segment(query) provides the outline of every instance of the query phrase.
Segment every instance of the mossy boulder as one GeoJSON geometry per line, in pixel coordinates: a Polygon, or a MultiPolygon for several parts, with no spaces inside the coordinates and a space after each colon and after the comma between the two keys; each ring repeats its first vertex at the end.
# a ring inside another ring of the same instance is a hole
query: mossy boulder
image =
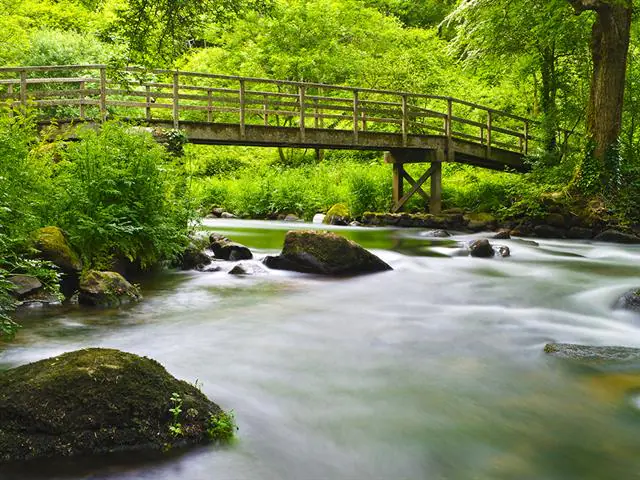
{"type": "Polygon", "coordinates": [[[36,247],[40,252],[43,259],[51,262],[58,267],[64,272],[80,272],[82,269],[82,263],[80,257],[69,244],[67,236],[59,227],[52,226],[42,228],[35,232],[35,243],[36,247]]]}
{"type": "Polygon", "coordinates": [[[286,235],[283,248],[281,254],[276,257],[265,257],[264,262],[267,268],[328,275],[352,275],[385,271],[392,269],[389,265],[356,243],[333,233],[312,231],[289,231],[286,235]]]}
{"type": "Polygon", "coordinates": [[[160,364],[153,360],[117,350],[93,348],[68,353],[15,368],[0,373],[0,462],[12,462],[55,457],[97,454],[131,450],[163,450],[169,447],[203,443],[212,440],[226,440],[230,433],[212,423],[224,414],[219,406],[209,400],[195,387],[170,375],[160,364]],[[169,410],[177,405],[175,393],[179,399],[180,413],[175,417],[169,410]]]}
{"type": "Polygon", "coordinates": [[[331,207],[328,211],[324,219],[323,218],[323,223],[327,224],[336,225],[348,225],[350,217],[350,213],[348,207],[342,203],[338,203],[331,207]]]}
{"type": "Polygon", "coordinates": [[[82,275],[80,279],[79,295],[78,300],[80,304],[102,307],[115,307],[138,301],[142,298],[139,289],[130,283],[118,273],[114,272],[107,272],[92,270],[82,275]]]}
{"type": "Polygon", "coordinates": [[[245,260],[249,260],[253,258],[253,255],[249,248],[241,244],[232,241],[226,237],[214,233],[209,236],[210,244],[209,248],[213,251],[216,258],[224,260],[236,261],[245,260]]]}
{"type": "Polygon", "coordinates": [[[212,263],[211,259],[203,250],[200,246],[193,242],[191,242],[178,258],[174,264],[177,267],[183,270],[198,270],[203,271],[206,267],[212,263]]]}

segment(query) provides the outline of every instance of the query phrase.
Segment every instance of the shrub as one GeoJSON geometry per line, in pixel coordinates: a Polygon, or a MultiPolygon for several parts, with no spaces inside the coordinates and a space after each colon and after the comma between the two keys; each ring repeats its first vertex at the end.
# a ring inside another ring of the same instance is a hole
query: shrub
{"type": "Polygon", "coordinates": [[[108,267],[115,258],[124,257],[145,267],[161,260],[174,257],[185,244],[188,223],[192,216],[188,201],[186,180],[177,164],[172,163],[171,158],[148,134],[114,123],[106,123],[98,132],[85,128],[77,133],[80,141],[68,147],[65,158],[57,167],[55,183],[60,190],[55,201],[56,224],[68,231],[72,243],[79,249],[87,266],[98,268],[108,267]]]}

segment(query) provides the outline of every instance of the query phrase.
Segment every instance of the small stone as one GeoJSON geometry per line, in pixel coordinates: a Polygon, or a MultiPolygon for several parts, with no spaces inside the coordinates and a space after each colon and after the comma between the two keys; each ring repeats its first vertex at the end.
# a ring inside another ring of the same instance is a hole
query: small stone
{"type": "Polygon", "coordinates": [[[349,223],[349,226],[354,227],[358,227],[362,226],[362,223],[361,223],[357,221],[353,221],[349,223]]]}
{"type": "Polygon", "coordinates": [[[511,239],[510,231],[506,229],[501,229],[491,237],[491,239],[502,240],[507,240],[511,239]]]}
{"type": "Polygon", "coordinates": [[[178,264],[182,270],[203,270],[208,265],[212,263],[211,258],[203,251],[198,248],[195,244],[191,243],[179,258],[178,264]]]}
{"type": "Polygon", "coordinates": [[[249,249],[249,248],[243,245],[232,241],[224,236],[215,233],[210,235],[210,248],[218,259],[234,261],[253,259],[253,255],[249,249]]]}
{"type": "Polygon", "coordinates": [[[469,246],[469,252],[472,257],[485,258],[490,258],[494,256],[495,252],[489,241],[486,239],[480,239],[472,242],[469,246]]]}
{"type": "Polygon", "coordinates": [[[254,263],[242,262],[235,265],[228,273],[234,275],[239,275],[243,276],[260,274],[269,273],[258,263],[254,263]]]}
{"type": "Polygon", "coordinates": [[[236,216],[228,212],[223,212],[220,216],[220,218],[227,219],[233,219],[237,218],[236,216]]]}
{"type": "Polygon", "coordinates": [[[325,220],[326,215],[321,213],[318,213],[313,217],[312,222],[314,224],[320,224],[324,223],[324,218],[325,220]]]}
{"type": "Polygon", "coordinates": [[[297,216],[292,214],[287,214],[283,221],[286,222],[301,222],[304,220],[302,220],[298,217],[297,216]]]}
{"type": "Polygon", "coordinates": [[[495,247],[495,250],[498,256],[505,258],[511,256],[509,247],[507,246],[502,245],[500,246],[495,247]]]}
{"type": "Polygon", "coordinates": [[[216,217],[220,218],[225,212],[224,208],[216,207],[211,210],[211,214],[216,217]]]}

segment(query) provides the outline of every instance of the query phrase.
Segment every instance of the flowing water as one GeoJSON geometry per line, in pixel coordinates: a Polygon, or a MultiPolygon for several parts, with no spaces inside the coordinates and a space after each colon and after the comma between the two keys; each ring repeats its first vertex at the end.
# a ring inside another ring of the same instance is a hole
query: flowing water
{"type": "MultiPolygon", "coordinates": [[[[640,375],[631,370],[591,372],[545,356],[542,350],[547,341],[640,347],[640,316],[611,309],[617,297],[627,289],[640,286],[640,248],[571,241],[494,241],[511,247],[512,258],[484,260],[456,255],[458,244],[477,237],[461,236],[443,240],[429,239],[416,230],[335,228],[338,232],[363,244],[391,264],[395,271],[353,278],[334,279],[277,271],[249,277],[236,277],[225,273],[169,272],[144,285],[145,301],[127,309],[108,311],[75,310],[27,316],[18,339],[0,353],[2,369],[83,347],[96,346],[116,348],[155,358],[177,377],[204,385],[202,391],[224,408],[234,410],[239,427],[238,441],[225,448],[207,447],[165,459],[123,458],[76,460],[60,465],[38,463],[15,474],[15,478],[160,480],[375,479],[429,480],[640,479],[640,414],[633,395],[640,387],[640,375]]],[[[252,221],[214,220],[204,225],[251,247],[258,257],[279,251],[285,232],[293,225],[252,221]]],[[[0,471],[0,478],[13,478],[10,473],[0,471]]]]}

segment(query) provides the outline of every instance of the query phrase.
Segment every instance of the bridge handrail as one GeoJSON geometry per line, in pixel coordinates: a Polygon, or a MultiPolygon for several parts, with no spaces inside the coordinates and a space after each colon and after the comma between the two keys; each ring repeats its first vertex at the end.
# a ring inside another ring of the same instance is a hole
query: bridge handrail
{"type": "MultiPolygon", "coordinates": [[[[149,69],[128,66],[118,71],[125,73],[136,73],[172,77],[172,82],[146,82],[142,80],[123,80],[128,87],[145,87],[146,91],[128,91],[120,89],[109,89],[107,85],[121,82],[107,80],[107,72],[111,72],[111,67],[104,64],[29,66],[0,67],[0,76],[17,72],[20,78],[0,79],[0,87],[7,85],[7,92],[0,94],[0,98],[10,100],[11,107],[18,105],[26,106],[29,95],[28,86],[34,84],[48,84],[79,83],[79,89],[61,91],[60,96],[72,96],[77,91],[78,99],[61,98],[47,101],[44,91],[30,92],[40,99],[34,101],[38,107],[79,106],[81,119],[86,114],[86,106],[99,106],[101,119],[106,118],[107,106],[118,107],[144,108],[147,120],[152,120],[151,109],[171,109],[175,127],[179,125],[181,111],[206,111],[208,123],[212,121],[213,113],[239,113],[240,129],[244,128],[247,114],[264,116],[264,122],[267,126],[269,115],[283,116],[287,119],[296,117],[303,137],[306,122],[312,118],[315,128],[323,128],[322,120],[351,121],[356,143],[359,131],[366,131],[367,123],[399,124],[405,143],[412,126],[424,130],[438,131],[450,141],[455,137],[476,141],[486,146],[489,154],[493,145],[508,146],[525,154],[529,152],[529,142],[537,140],[530,132],[531,127],[540,125],[539,121],[457,98],[419,93],[294,81],[161,69],[149,69]],[[240,88],[218,88],[180,83],[180,78],[194,78],[238,82],[240,88]],[[99,70],[99,79],[87,76],[56,78],[47,77],[30,78],[28,74],[63,71],[78,71],[99,70]],[[453,114],[454,104],[485,112],[486,123],[453,114]],[[254,91],[245,87],[249,84],[273,85],[294,87],[297,93],[254,91]],[[446,102],[446,114],[412,104],[419,100],[446,102]],[[519,131],[493,124],[497,116],[522,123],[523,130],[519,131]],[[517,139],[518,146],[512,146],[507,142],[499,142],[492,138],[493,132],[517,139]],[[453,123],[480,129],[480,137],[456,130],[453,123]],[[390,96],[400,100],[394,102],[364,99],[366,95],[390,96]],[[350,93],[350,97],[331,97],[319,92],[341,91],[350,93]],[[127,95],[131,97],[145,97],[145,101],[135,102],[110,98],[127,95]],[[229,97],[215,97],[223,106],[213,106],[214,94],[238,95],[237,99],[229,97]],[[445,122],[442,128],[428,124],[425,120],[439,118],[445,122]],[[206,106],[183,104],[180,100],[208,102],[206,106]],[[200,91],[207,95],[180,93],[185,90],[200,91]],[[263,103],[247,98],[261,95],[265,98],[263,103]],[[171,99],[171,103],[156,103],[155,98],[171,99]],[[85,89],[88,83],[98,84],[98,89],[85,89]],[[311,89],[318,89],[318,95],[306,94],[311,89]],[[295,110],[279,110],[290,107],[299,107],[295,110]],[[247,108],[252,105],[258,105],[261,109],[247,108]],[[99,99],[90,99],[90,95],[98,95],[99,99]],[[344,101],[348,106],[334,105],[344,101]],[[13,86],[19,86],[19,92],[14,91],[13,86]],[[268,99],[272,95],[280,100],[268,99]],[[334,104],[320,103],[330,101],[334,104]]],[[[565,143],[572,132],[559,128],[565,143]]]]}

